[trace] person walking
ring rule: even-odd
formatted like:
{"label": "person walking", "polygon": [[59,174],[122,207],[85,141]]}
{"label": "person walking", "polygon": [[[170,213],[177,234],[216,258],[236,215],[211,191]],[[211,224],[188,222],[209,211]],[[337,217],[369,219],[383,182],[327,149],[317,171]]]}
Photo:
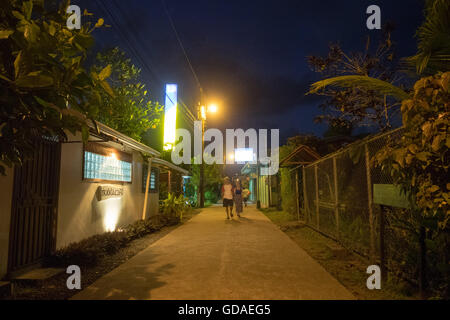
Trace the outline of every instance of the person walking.
{"label": "person walking", "polygon": [[233,216],[233,204],[234,188],[229,178],[225,176],[224,182],[221,189],[221,193],[222,197],[223,205],[226,209],[227,219],[230,219],[230,214],[232,218]]}
{"label": "person walking", "polygon": [[242,195],[243,189],[241,183],[239,179],[236,179],[236,185],[234,193],[234,200],[236,208],[236,212],[239,217],[243,210],[242,199]]}
{"label": "person walking", "polygon": [[242,193],[243,201],[246,208],[247,206],[247,202],[249,197],[251,193],[250,191],[247,187],[243,189]]}

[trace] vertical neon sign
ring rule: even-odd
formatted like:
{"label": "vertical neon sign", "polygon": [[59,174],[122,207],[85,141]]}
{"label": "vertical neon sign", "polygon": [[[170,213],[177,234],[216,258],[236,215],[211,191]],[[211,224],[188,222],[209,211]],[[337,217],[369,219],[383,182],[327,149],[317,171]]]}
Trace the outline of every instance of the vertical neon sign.
{"label": "vertical neon sign", "polygon": [[175,141],[176,124],[177,106],[177,84],[166,84],[165,92],[165,103],[164,126],[164,150],[170,150],[173,148]]}

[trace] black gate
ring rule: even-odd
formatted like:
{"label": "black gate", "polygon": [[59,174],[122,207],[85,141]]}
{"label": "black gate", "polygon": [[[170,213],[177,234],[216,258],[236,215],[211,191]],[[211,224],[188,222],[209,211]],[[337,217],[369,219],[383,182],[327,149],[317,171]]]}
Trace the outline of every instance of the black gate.
{"label": "black gate", "polygon": [[49,138],[37,139],[33,159],[24,162],[22,166],[16,166],[14,172],[14,180],[9,248],[8,271],[11,272],[36,263],[55,249],[56,242],[57,204],[58,200],[60,155],[60,144]]}

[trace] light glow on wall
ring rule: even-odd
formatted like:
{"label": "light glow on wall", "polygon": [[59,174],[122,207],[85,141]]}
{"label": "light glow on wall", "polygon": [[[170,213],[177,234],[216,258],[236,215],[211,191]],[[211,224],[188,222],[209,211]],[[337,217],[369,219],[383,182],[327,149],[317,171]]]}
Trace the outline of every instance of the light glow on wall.
{"label": "light glow on wall", "polygon": [[177,84],[166,84],[165,104],[164,119],[164,150],[171,150],[175,143],[176,124],[177,108]]}
{"label": "light glow on wall", "polygon": [[110,232],[115,231],[119,218],[121,210],[122,203],[121,198],[109,198],[111,199],[103,200],[102,202],[103,210],[103,223],[105,231]]}

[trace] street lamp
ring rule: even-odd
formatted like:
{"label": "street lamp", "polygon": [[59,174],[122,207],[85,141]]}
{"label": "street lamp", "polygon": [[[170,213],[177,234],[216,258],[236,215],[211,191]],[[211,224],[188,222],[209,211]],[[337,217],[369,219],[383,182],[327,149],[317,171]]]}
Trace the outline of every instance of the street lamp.
{"label": "street lamp", "polygon": [[216,104],[211,104],[206,107],[203,105],[199,104],[198,109],[198,118],[202,123],[202,143],[201,154],[202,160],[200,166],[199,192],[200,208],[204,208],[204,163],[203,159],[204,147],[204,142],[205,124],[207,116],[207,112],[212,113],[213,113],[217,112],[218,108]]}
{"label": "street lamp", "polygon": [[213,103],[209,105],[207,109],[208,112],[215,113],[217,112],[218,108],[217,104]]}

